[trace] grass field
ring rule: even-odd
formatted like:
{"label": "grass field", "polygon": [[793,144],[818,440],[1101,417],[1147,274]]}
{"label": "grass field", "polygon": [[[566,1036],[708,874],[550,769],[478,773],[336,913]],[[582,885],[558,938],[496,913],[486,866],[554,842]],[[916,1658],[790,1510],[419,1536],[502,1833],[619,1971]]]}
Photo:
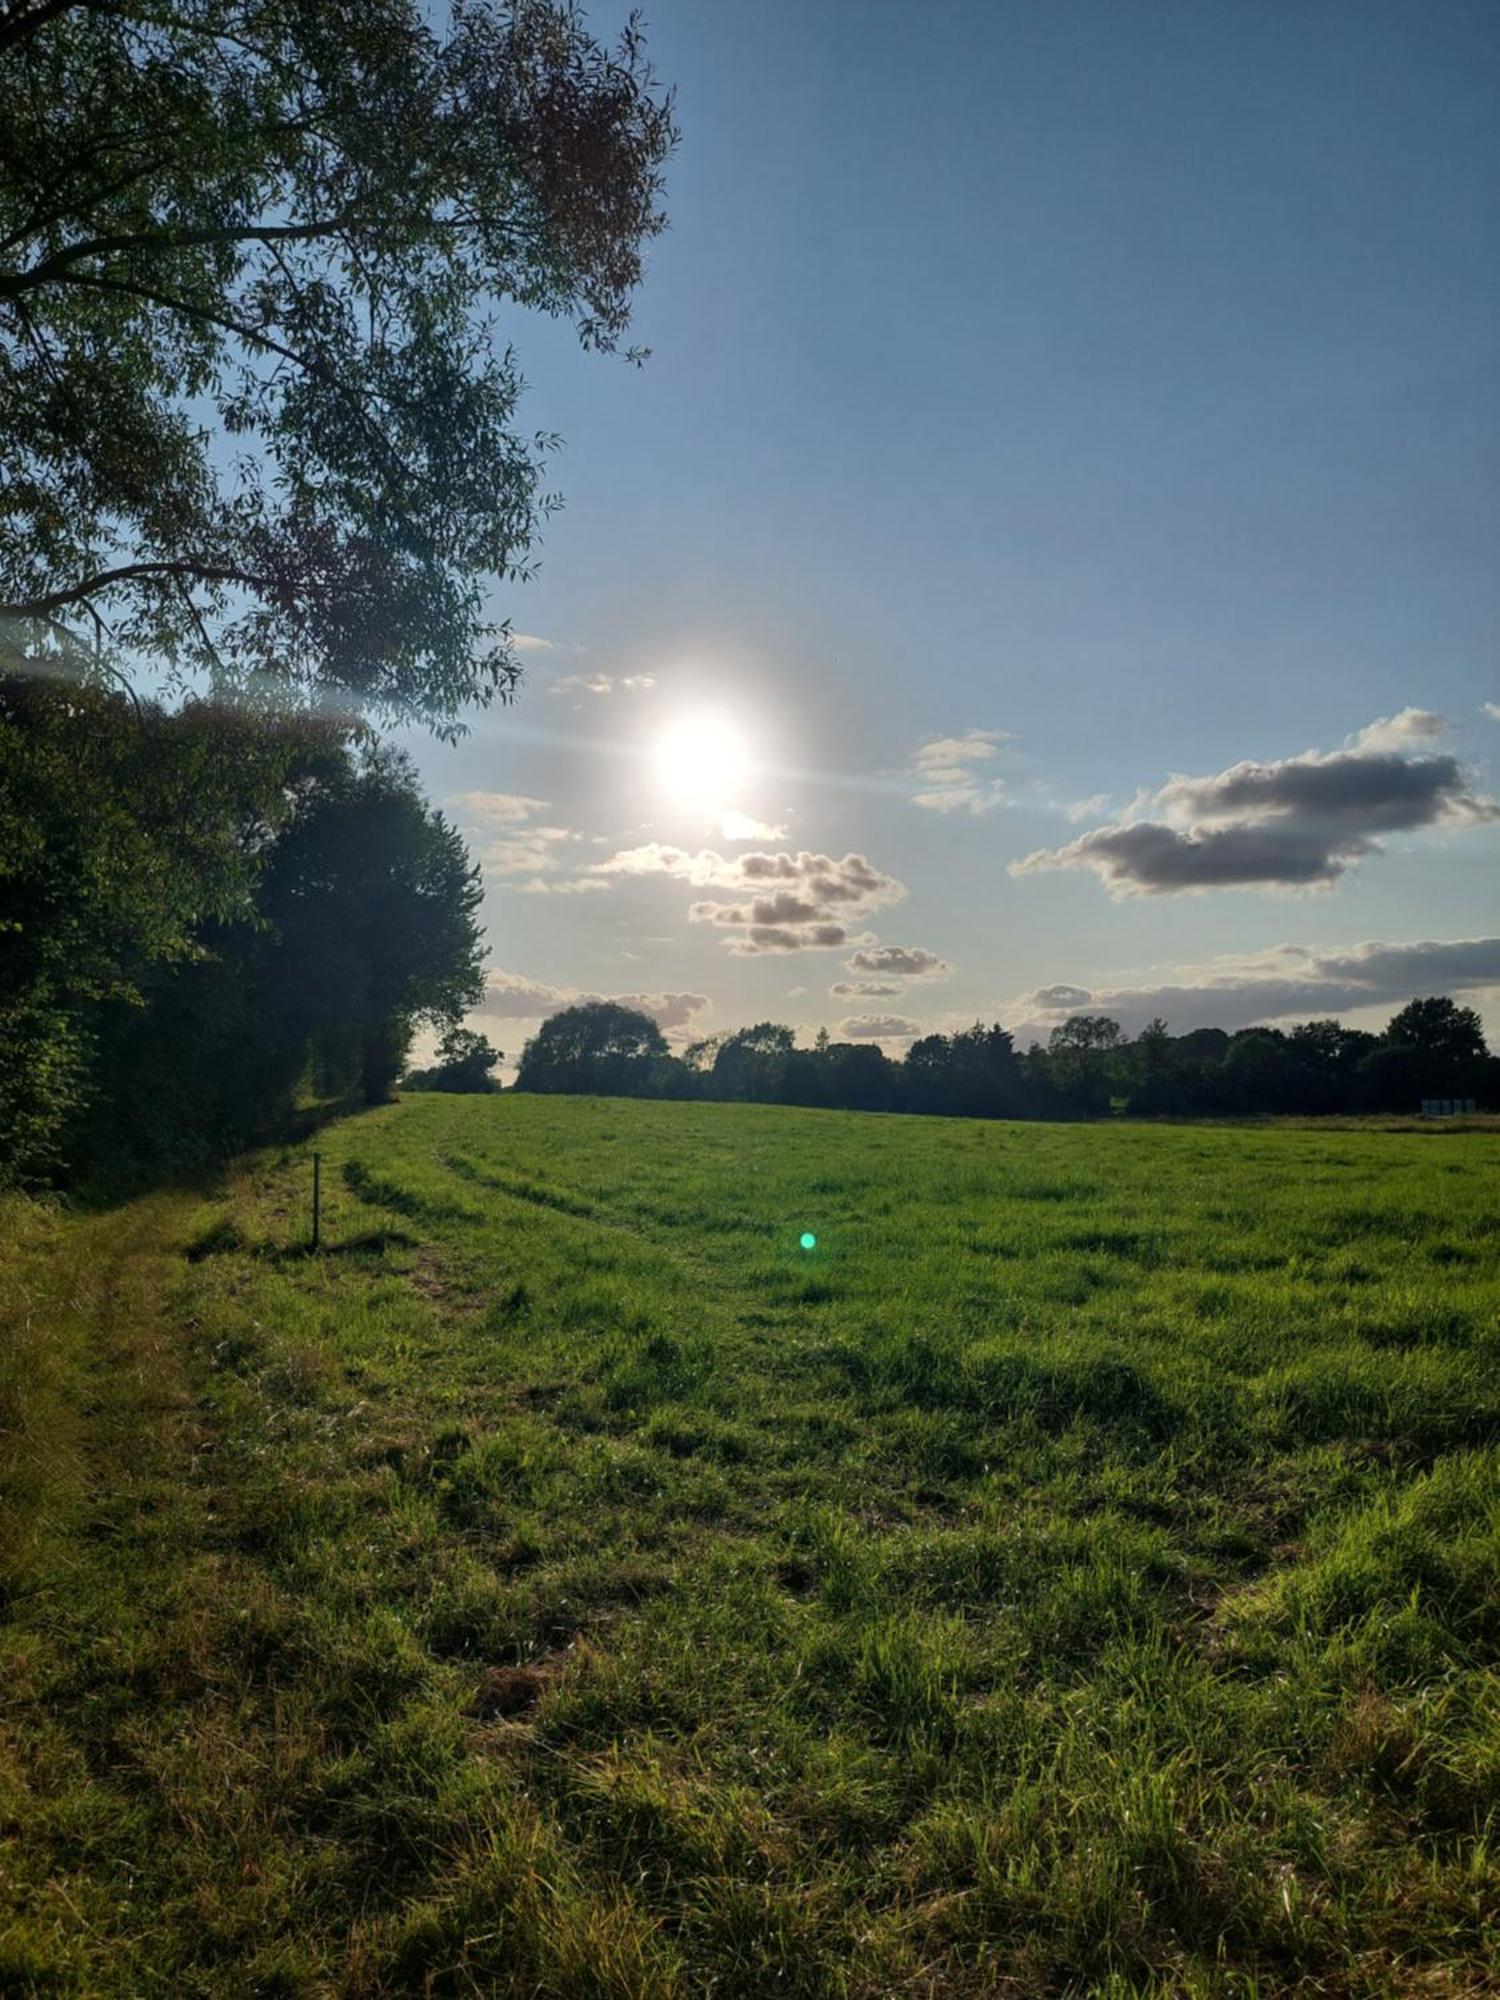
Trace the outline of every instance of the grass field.
{"label": "grass field", "polygon": [[264,1156],[215,1199],[172,1193],[92,1216],[0,1209],[0,1480],[0,1990],[29,1994],[610,1996],[1475,1995],[1500,1990],[1500,1142],[1496,1132],[1008,1126],[706,1105],[426,1097],[324,1130],[325,1252],[306,1256],[307,1153]]}

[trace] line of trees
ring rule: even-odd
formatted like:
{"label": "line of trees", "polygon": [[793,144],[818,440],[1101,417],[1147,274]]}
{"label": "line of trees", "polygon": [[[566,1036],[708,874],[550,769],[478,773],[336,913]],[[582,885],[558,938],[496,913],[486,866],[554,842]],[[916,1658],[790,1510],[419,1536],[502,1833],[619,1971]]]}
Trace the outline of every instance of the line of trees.
{"label": "line of trees", "polygon": [[524,1047],[515,1087],[520,1090],[784,1103],[803,1106],[1007,1118],[1098,1117],[1118,1109],[1136,1117],[1411,1112],[1426,1098],[1471,1098],[1486,1109],[1500,1106],[1500,1059],[1489,1055],[1478,1013],[1443,996],[1412,1000],[1377,1034],[1321,1019],[1292,1028],[1202,1029],[1174,1037],[1160,1018],[1129,1039],[1109,1016],[1076,1015],[1052,1030],[1048,1043],[1020,1052],[1006,1029],[981,1023],[953,1034],[922,1036],[899,1061],[871,1043],[833,1042],[824,1030],[812,1048],[797,1048],[792,1028],[767,1022],[694,1043],[678,1056],[650,1017],[615,1003],[584,1003],[555,1014]]}
{"label": "line of trees", "polygon": [[347,725],[189,703],[174,711],[42,677],[0,675],[0,1186],[79,1181],[115,1185],[194,1167],[280,1129],[304,1097],[388,1097],[419,1023],[455,1024],[482,993],[481,884],[458,835],[424,800],[407,760]]}

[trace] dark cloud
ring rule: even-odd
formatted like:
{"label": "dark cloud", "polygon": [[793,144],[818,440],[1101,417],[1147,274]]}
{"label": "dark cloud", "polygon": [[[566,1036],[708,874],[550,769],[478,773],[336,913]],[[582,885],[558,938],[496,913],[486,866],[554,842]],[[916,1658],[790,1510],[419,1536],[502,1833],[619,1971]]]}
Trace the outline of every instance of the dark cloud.
{"label": "dark cloud", "polygon": [[1088,988],[1056,984],[1032,991],[1007,1012],[1012,1020],[1025,1017],[1019,1035],[1043,1034],[1072,1011],[1110,1014],[1132,1034],[1154,1016],[1163,1016],[1178,1034],[1196,1027],[1240,1028],[1266,1022],[1343,1014],[1372,1006],[1397,1008],[1422,993],[1460,994],[1500,990],[1500,938],[1391,944],[1375,942],[1324,950],[1288,945],[1187,970],[1178,979],[1156,985]]}
{"label": "dark cloud", "polygon": [[901,1016],[886,1014],[869,1014],[847,1017],[839,1024],[841,1036],[850,1040],[908,1040],[922,1033],[921,1024]]}
{"label": "dark cloud", "polygon": [[1430,827],[1475,824],[1500,819],[1497,801],[1474,792],[1460,761],[1447,754],[1408,755],[1401,746],[1427,741],[1443,724],[1427,711],[1405,710],[1362,731],[1351,748],[1327,754],[1313,752],[1272,763],[1243,762],[1211,777],[1170,779],[1150,803],[1161,816],[1104,824],[1060,848],[1039,850],[1011,866],[1015,874],[1054,868],[1092,869],[1117,897],[1243,887],[1294,888],[1331,884],[1353,863],[1380,850],[1379,836]]}
{"label": "dark cloud", "polygon": [[811,949],[831,949],[864,941],[850,934],[849,921],[904,896],[905,886],[874,866],[863,854],[849,853],[840,859],[814,852],[753,852],[729,857],[708,849],[693,853],[657,842],[617,853],[589,871],[594,876],[664,875],[693,884],[740,892],[741,901],[702,899],[689,906],[689,919],[731,931],[730,949],[738,955]]}
{"label": "dark cloud", "polygon": [[923,948],[894,945],[880,945],[857,951],[847,960],[847,969],[883,977],[907,979],[943,978],[951,972],[951,965],[936,954]]}

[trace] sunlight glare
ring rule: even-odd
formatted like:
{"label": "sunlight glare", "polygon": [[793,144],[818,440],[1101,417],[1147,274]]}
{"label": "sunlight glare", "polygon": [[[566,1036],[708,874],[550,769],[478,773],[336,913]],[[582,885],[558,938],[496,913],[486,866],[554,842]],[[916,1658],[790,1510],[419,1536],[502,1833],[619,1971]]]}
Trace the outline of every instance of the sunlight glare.
{"label": "sunlight glare", "polygon": [[685,808],[715,812],[730,806],[749,769],[745,740],[732,720],[720,712],[701,712],[681,717],[664,732],[655,745],[654,760],[660,784],[674,803]]}

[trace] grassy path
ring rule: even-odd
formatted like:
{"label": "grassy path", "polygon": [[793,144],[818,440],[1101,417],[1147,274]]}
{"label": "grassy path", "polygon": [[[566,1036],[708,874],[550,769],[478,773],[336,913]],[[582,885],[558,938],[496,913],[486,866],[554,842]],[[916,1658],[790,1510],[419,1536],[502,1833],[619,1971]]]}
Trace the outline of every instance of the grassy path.
{"label": "grassy path", "polygon": [[118,1996],[610,1996],[610,2000],[1110,1995],[1110,2000],[1479,2000],[1500,1967],[1500,1143],[1492,1136],[1047,1130],[705,1107],[425,1099],[325,1130],[326,1254],[303,1255],[308,1158],[300,1149],[250,1162],[221,1200],[170,1195],[67,1220],[17,1203],[0,1216],[0,1992]]}

